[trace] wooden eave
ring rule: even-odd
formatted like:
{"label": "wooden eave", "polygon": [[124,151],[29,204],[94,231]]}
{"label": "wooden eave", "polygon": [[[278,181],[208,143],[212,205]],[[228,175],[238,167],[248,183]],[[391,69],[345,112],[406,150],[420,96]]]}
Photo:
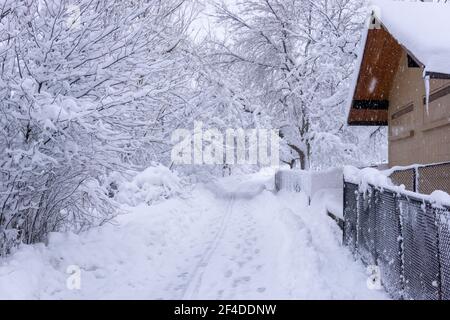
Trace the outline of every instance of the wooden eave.
{"label": "wooden eave", "polygon": [[387,125],[388,119],[389,96],[397,69],[400,61],[403,50],[402,46],[397,42],[382,25],[381,28],[368,30],[367,38],[360,67],[356,85],[353,95],[352,103],[348,118],[348,125]]}

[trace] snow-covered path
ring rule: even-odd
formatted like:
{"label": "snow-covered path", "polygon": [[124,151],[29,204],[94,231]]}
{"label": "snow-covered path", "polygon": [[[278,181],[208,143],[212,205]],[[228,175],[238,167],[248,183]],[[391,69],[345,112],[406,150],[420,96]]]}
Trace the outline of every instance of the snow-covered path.
{"label": "snow-covered path", "polygon": [[[361,264],[354,261],[348,251],[339,244],[341,235],[333,221],[324,215],[320,206],[308,207],[305,197],[301,194],[283,192],[276,194],[265,188],[267,177],[257,175],[225,179],[207,186],[197,186],[187,197],[170,199],[150,207],[144,205],[134,208],[132,213],[119,216],[114,224],[95,229],[81,235],[65,234],[54,234],[47,245],[24,246],[13,255],[0,262],[0,298],[60,299],[64,298],[103,299],[119,298],[127,299],[386,299],[384,292],[367,289],[366,282],[367,277]],[[69,290],[65,284],[69,276],[66,272],[69,265],[80,266],[81,288],[77,290]]]}

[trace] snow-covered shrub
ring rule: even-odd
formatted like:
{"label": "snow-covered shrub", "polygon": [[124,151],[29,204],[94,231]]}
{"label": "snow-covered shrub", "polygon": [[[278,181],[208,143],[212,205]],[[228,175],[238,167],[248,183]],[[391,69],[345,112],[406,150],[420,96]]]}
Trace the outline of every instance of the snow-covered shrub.
{"label": "snow-covered shrub", "polygon": [[180,178],[166,167],[161,165],[155,165],[157,166],[152,166],[137,174],[131,181],[123,183],[119,186],[116,198],[118,202],[128,204],[126,205],[135,206],[144,203],[150,204],[156,201],[169,198],[180,193],[181,191],[181,182]]}
{"label": "snow-covered shrub", "polygon": [[[108,173],[144,163],[150,157],[158,157],[171,126],[177,126],[178,110],[184,112],[186,81],[192,79],[192,70],[186,67],[189,62],[184,50],[178,50],[183,44],[188,19],[179,12],[184,10],[179,1],[77,0],[70,1],[0,0],[0,256],[8,251],[10,247],[20,242],[31,243],[45,240],[48,232],[70,230],[79,231],[104,222],[114,215],[114,199],[104,180]],[[67,9],[78,7],[81,16],[76,16],[76,11]]]}

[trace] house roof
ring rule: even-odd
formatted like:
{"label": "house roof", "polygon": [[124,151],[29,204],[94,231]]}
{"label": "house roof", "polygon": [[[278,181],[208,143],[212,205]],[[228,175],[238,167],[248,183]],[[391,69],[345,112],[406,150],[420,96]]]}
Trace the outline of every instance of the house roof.
{"label": "house roof", "polygon": [[450,4],[379,0],[372,0],[371,13],[368,25],[363,34],[353,82],[350,87],[348,125],[387,125],[388,117],[389,95],[393,81],[402,54],[405,50],[416,62],[424,68],[424,72],[429,74],[433,77],[450,77],[450,15]]}
{"label": "house roof", "polygon": [[396,40],[404,47],[413,54],[416,59],[424,66],[426,72],[450,74],[450,4],[442,3],[401,1],[383,0],[371,0],[372,8],[375,16]]}

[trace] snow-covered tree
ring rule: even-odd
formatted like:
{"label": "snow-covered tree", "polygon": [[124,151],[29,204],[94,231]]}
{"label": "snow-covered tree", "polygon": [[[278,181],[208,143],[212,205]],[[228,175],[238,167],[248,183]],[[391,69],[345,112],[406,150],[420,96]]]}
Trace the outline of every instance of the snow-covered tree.
{"label": "snow-covered tree", "polygon": [[[345,97],[362,21],[359,0],[257,0],[243,1],[231,9],[214,1],[218,22],[226,25],[232,36],[220,41],[211,36],[204,41],[193,40],[191,25],[198,12],[197,1],[176,0],[0,0],[0,256],[18,242],[31,243],[44,240],[49,232],[69,230],[80,231],[105,222],[115,215],[115,207],[110,176],[114,172],[146,167],[154,161],[171,167],[171,134],[177,128],[192,129],[195,121],[202,121],[204,126],[217,128],[224,132],[229,128],[279,128],[283,137],[282,161],[301,168],[327,166],[357,158],[357,136],[369,137],[371,131],[363,130],[357,134],[345,128]],[[221,174],[231,168],[226,165],[217,165],[211,170]],[[192,165],[186,172],[200,170]],[[374,135],[383,134],[377,128]]]}
{"label": "snow-covered tree", "polygon": [[113,203],[108,197],[104,177],[110,172],[158,158],[170,128],[182,121],[179,117],[186,103],[185,93],[191,90],[189,81],[191,76],[189,56],[183,49],[193,9],[180,0],[155,1],[149,0],[132,1],[114,0],[1,0],[0,5],[0,205],[0,255],[15,241],[33,242],[43,240],[48,232],[68,229],[83,230],[92,225],[104,223],[114,214]]}
{"label": "snow-covered tree", "polygon": [[253,99],[272,120],[272,125],[280,129],[284,144],[283,160],[292,167],[297,166],[302,168],[319,167],[328,154],[333,153],[339,159],[350,158],[356,154],[350,150],[356,148],[354,136],[345,126],[347,87],[365,15],[362,10],[363,4],[358,0],[294,0],[290,1],[274,0],[251,0],[241,1],[230,7],[223,3],[216,5],[218,21],[228,27],[229,38],[217,44],[221,46],[222,55],[230,64],[235,66],[234,71],[240,74],[242,80],[252,91]]}

